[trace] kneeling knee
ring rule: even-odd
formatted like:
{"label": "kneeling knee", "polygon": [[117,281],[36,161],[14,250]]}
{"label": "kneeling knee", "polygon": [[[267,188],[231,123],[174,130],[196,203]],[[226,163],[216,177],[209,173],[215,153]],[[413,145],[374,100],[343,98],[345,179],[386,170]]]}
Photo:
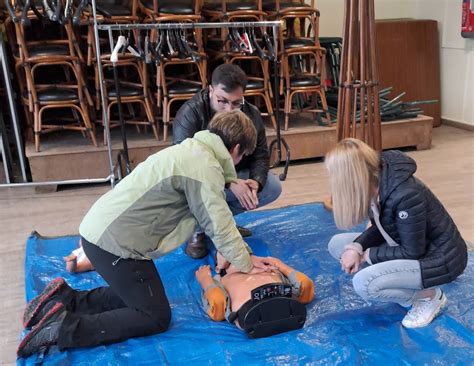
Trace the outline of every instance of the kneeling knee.
{"label": "kneeling knee", "polygon": [[275,184],[272,192],[273,194],[271,198],[272,198],[272,201],[274,201],[281,195],[282,191],[282,187],[281,183],[277,180],[277,184]]}
{"label": "kneeling knee", "polygon": [[162,309],[151,314],[150,315],[152,319],[153,325],[153,329],[155,333],[159,333],[164,332],[168,329],[171,321],[171,310],[169,307],[166,309]]}
{"label": "kneeling knee", "polygon": [[355,292],[361,297],[365,300],[368,301],[370,296],[369,297],[368,286],[368,282],[366,276],[362,272],[364,271],[359,271],[359,272],[355,274],[352,283],[353,281],[353,287]]}

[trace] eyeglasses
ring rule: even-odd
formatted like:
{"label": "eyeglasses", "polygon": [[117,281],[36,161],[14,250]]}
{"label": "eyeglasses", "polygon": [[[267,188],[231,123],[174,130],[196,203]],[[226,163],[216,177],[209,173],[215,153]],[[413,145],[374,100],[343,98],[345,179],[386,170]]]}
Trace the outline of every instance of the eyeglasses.
{"label": "eyeglasses", "polygon": [[216,99],[219,106],[224,108],[228,106],[230,104],[233,110],[238,108],[241,109],[244,105],[245,104],[245,100],[244,99],[235,101],[230,101],[225,98],[216,96]]}

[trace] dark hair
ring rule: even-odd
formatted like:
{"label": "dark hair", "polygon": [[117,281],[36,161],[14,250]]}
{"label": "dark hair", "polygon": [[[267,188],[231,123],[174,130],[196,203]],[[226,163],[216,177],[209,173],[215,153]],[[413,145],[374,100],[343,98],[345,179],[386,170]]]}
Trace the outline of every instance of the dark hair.
{"label": "dark hair", "polygon": [[247,77],[245,73],[239,66],[232,64],[222,64],[215,69],[212,74],[212,86],[217,87],[218,85],[222,85],[223,90],[228,93],[233,91],[240,87],[244,92],[247,85]]}
{"label": "dark hair", "polygon": [[253,123],[244,113],[239,110],[234,110],[229,112],[222,112],[218,113],[213,117],[208,126],[208,130],[220,137],[229,151],[238,144],[240,145],[239,153],[247,155],[252,154],[256,146],[257,134],[256,129]]}

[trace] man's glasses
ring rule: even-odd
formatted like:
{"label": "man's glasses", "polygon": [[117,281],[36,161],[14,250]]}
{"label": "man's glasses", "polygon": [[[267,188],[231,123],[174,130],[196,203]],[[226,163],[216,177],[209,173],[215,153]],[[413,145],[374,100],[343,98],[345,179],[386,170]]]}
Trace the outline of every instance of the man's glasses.
{"label": "man's glasses", "polygon": [[244,105],[245,104],[245,100],[244,99],[235,101],[230,101],[224,98],[216,96],[217,102],[219,106],[225,108],[230,104],[233,110],[238,108],[241,109]]}

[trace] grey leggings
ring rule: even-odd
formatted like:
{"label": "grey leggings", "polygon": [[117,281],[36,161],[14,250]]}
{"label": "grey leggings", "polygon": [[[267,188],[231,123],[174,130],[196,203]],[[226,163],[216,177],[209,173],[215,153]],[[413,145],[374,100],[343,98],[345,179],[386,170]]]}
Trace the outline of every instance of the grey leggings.
{"label": "grey leggings", "polygon": [[[367,301],[392,302],[398,303],[403,306],[410,306],[416,298],[419,291],[423,289],[420,265],[419,261],[415,260],[392,260],[367,266],[359,270],[353,277],[353,287],[357,294]],[[340,260],[342,254],[346,245],[354,241],[361,233],[344,233],[333,236],[328,244],[328,250],[333,257]]]}

